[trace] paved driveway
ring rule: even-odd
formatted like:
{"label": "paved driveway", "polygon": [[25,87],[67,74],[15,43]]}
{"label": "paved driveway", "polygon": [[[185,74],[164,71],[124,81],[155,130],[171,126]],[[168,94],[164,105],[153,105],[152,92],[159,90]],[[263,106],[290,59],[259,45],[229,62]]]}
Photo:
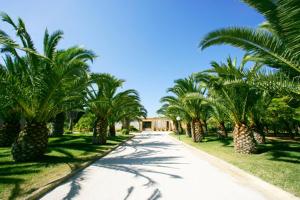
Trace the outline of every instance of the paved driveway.
{"label": "paved driveway", "polygon": [[248,175],[234,169],[230,169],[221,161],[216,163],[214,159],[198,151],[184,145],[162,132],[143,132],[124,145],[118,148],[107,156],[97,161],[78,174],[66,183],[58,187],[42,198],[43,200],[78,199],[87,200],[91,199],[108,200],[152,200],[156,199],[179,200],[208,200],[212,199],[225,200],[254,200],[292,198],[289,194],[271,187],[267,184]]}

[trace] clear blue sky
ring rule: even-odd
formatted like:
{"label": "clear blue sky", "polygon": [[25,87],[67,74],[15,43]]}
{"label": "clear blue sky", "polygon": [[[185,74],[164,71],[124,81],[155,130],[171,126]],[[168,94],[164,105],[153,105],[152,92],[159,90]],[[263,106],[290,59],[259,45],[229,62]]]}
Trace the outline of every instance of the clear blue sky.
{"label": "clear blue sky", "polygon": [[[77,44],[93,50],[99,56],[91,66],[91,72],[108,72],[118,77],[126,80],[125,89],[133,88],[139,91],[144,105],[148,111],[148,116],[156,116],[156,110],[160,107],[159,99],[166,94],[166,88],[170,87],[175,79],[186,77],[192,73],[208,68],[212,60],[221,61],[225,60],[227,56],[240,57],[242,52],[234,48],[226,46],[213,47],[201,52],[197,47],[200,40],[206,33],[217,28],[238,25],[254,27],[263,21],[262,17],[249,7],[238,0],[80,0],[51,0],[47,1],[33,0],[21,1],[17,0],[1,1],[1,11],[6,12],[15,19],[19,16],[23,18],[37,46],[41,47],[43,34],[46,27],[51,31],[59,29],[64,31],[65,37],[60,47],[65,47]],[[8,30],[6,26],[0,23],[0,29]]]}

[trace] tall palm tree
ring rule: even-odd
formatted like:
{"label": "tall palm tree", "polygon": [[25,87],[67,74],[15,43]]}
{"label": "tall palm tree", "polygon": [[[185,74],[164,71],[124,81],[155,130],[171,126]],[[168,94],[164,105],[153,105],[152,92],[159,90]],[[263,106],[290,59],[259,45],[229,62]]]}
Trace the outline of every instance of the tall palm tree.
{"label": "tall palm tree", "polygon": [[266,21],[260,27],[256,29],[244,27],[233,27],[220,29],[209,33],[204,37],[200,43],[200,47],[203,49],[214,45],[227,44],[237,47],[249,52],[253,55],[254,60],[261,62],[269,66],[280,69],[291,76],[298,76],[300,73],[300,39],[299,35],[300,29],[300,7],[299,0],[242,0],[265,17]]}
{"label": "tall palm tree", "polygon": [[13,158],[17,161],[33,160],[41,156],[46,151],[48,140],[48,130],[46,123],[64,109],[64,105],[77,98],[78,92],[77,87],[81,87],[82,77],[85,77],[88,69],[87,61],[91,60],[95,57],[94,53],[85,49],[77,47],[72,47],[65,50],[57,50],[57,45],[61,39],[63,34],[61,31],[57,31],[50,35],[46,29],[44,36],[44,51],[42,55],[37,51],[23,21],[18,18],[18,24],[14,23],[12,19],[7,14],[2,14],[2,18],[14,28],[21,42],[17,47],[25,51],[25,55],[21,57],[15,49],[16,45],[12,44],[4,43],[3,51],[9,53],[18,59],[24,69],[24,74],[21,78],[13,76],[9,76],[6,80],[11,80],[7,86],[9,92],[8,96],[20,109],[22,114],[26,120],[26,124],[24,128],[18,136],[12,147],[12,152]]}
{"label": "tall palm tree", "polygon": [[226,64],[223,63],[219,64],[215,62],[212,63],[212,69],[201,72],[195,77],[199,80],[206,83],[210,90],[213,90],[214,94],[217,95],[218,99],[222,101],[214,103],[217,105],[222,106],[226,111],[234,123],[234,129],[233,133],[234,141],[235,151],[239,153],[245,153],[247,154],[256,152],[256,147],[253,136],[252,132],[249,128],[247,124],[247,115],[254,106],[256,102],[259,95],[258,89],[248,83],[255,75],[260,66],[255,66],[249,70],[245,70],[245,64],[244,60],[238,67],[235,59],[228,58]]}
{"label": "tall palm tree", "polygon": [[115,114],[116,110],[121,109],[124,107],[131,106],[134,98],[134,101],[139,101],[138,93],[134,90],[127,90],[120,92],[116,91],[123,85],[124,81],[113,76],[109,74],[91,74],[91,83],[88,89],[88,103],[89,111],[93,113],[96,117],[94,126],[94,130],[93,143],[96,144],[105,144],[107,139],[107,131],[109,124],[109,120],[111,116]]}

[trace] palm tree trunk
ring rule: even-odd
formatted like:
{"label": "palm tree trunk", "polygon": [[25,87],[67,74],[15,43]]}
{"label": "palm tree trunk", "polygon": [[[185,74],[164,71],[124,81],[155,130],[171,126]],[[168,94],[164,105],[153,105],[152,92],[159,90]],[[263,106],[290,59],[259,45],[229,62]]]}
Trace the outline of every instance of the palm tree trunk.
{"label": "palm tree trunk", "polygon": [[69,120],[69,128],[68,129],[70,133],[73,133],[73,120],[71,117]]}
{"label": "palm tree trunk", "polygon": [[265,144],[265,135],[263,130],[263,126],[261,125],[252,124],[250,127],[250,128],[253,133],[254,140],[259,144]]}
{"label": "palm tree trunk", "polygon": [[204,132],[202,124],[200,120],[196,119],[194,120],[193,121],[193,129],[194,129],[193,131],[192,138],[194,142],[201,142],[203,140],[204,136]]}
{"label": "palm tree trunk", "polygon": [[116,135],[115,124],[114,123],[110,125],[109,126],[109,133],[111,137],[115,137]]}
{"label": "palm tree trunk", "polygon": [[222,139],[229,137],[228,136],[227,132],[226,131],[225,124],[223,121],[219,123],[218,129],[217,134],[218,132],[218,137]]}
{"label": "palm tree trunk", "polygon": [[58,114],[57,114],[54,120],[53,126],[53,130],[52,135],[55,136],[62,136],[64,132],[64,124],[65,120],[66,116],[65,118],[65,113],[63,112]]}
{"label": "palm tree trunk", "polygon": [[265,125],[266,136],[267,135],[269,134],[269,129],[268,125]]}
{"label": "palm tree trunk", "polygon": [[178,123],[175,119],[173,122],[174,125],[174,129],[176,130],[174,130],[177,135],[179,131]]}
{"label": "palm tree trunk", "polygon": [[9,122],[4,122],[4,124],[2,125],[0,125],[0,147],[10,147],[17,137],[20,131],[20,125],[19,121],[11,121]]}
{"label": "palm tree trunk", "polygon": [[235,124],[235,127],[233,133],[234,140],[234,144],[235,152],[239,153],[248,154],[255,153],[256,151],[256,147],[252,132],[244,123],[240,123],[242,124]]}
{"label": "palm tree trunk", "polygon": [[14,160],[20,162],[24,161],[35,160],[40,157],[45,153],[47,149],[48,139],[48,129],[46,125],[46,123],[41,123],[33,122],[31,123],[27,123],[24,128],[20,133],[17,138],[17,140],[13,143],[12,148],[12,155]]}
{"label": "palm tree trunk", "polygon": [[124,119],[122,123],[122,129],[124,134],[127,135],[129,134],[130,130],[129,131],[130,127],[130,121],[128,119]]}
{"label": "palm tree trunk", "polygon": [[106,144],[107,137],[107,133],[108,121],[106,118],[99,118],[97,122],[96,127],[95,133],[93,137],[93,144]]}
{"label": "palm tree trunk", "polygon": [[191,128],[192,130],[191,123],[189,122],[186,124],[187,126],[186,130],[187,128],[186,133],[186,134],[188,137],[192,137],[192,132]]}
{"label": "palm tree trunk", "polygon": [[202,123],[205,131],[204,132],[207,136],[208,134],[208,129],[207,120],[203,120],[203,123]]}
{"label": "palm tree trunk", "polygon": [[182,134],[183,130],[182,126],[181,121],[178,121],[179,126],[178,129],[179,127],[178,133],[181,134]]}
{"label": "palm tree trunk", "polygon": [[251,130],[253,131],[254,140],[259,144],[265,144],[265,135],[263,133],[259,132],[258,131],[254,129],[255,130]]}
{"label": "palm tree trunk", "polygon": [[278,131],[278,127],[274,122],[272,127],[273,131],[273,134],[276,138],[279,132]]}

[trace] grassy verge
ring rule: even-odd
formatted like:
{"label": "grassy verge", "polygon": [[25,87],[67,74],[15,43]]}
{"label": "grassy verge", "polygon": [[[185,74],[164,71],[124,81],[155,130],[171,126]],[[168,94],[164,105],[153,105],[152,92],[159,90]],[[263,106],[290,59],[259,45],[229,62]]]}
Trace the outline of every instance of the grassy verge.
{"label": "grassy verge", "polygon": [[103,155],[122,142],[123,142],[133,136],[127,135],[119,135],[114,138],[109,138],[106,145],[91,145],[92,138],[92,134],[74,134],[72,135],[65,135],[61,137],[54,137],[49,139],[49,146],[47,154],[38,162],[16,163],[12,160],[10,153],[10,148],[0,148],[0,199],[23,199],[38,189],[44,187],[84,166],[89,162]]}
{"label": "grassy verge", "polygon": [[[281,139],[267,139],[267,143],[258,146],[258,153],[253,155],[242,155],[234,153],[232,138],[225,140],[219,140],[214,136],[207,136],[205,142],[199,143],[195,143],[188,137],[184,135],[180,135],[180,140],[190,145],[200,149],[210,154],[220,158],[270,183],[278,186],[285,190],[298,196],[300,196],[300,142],[280,140]],[[171,135],[178,139],[178,135],[172,134]]]}

